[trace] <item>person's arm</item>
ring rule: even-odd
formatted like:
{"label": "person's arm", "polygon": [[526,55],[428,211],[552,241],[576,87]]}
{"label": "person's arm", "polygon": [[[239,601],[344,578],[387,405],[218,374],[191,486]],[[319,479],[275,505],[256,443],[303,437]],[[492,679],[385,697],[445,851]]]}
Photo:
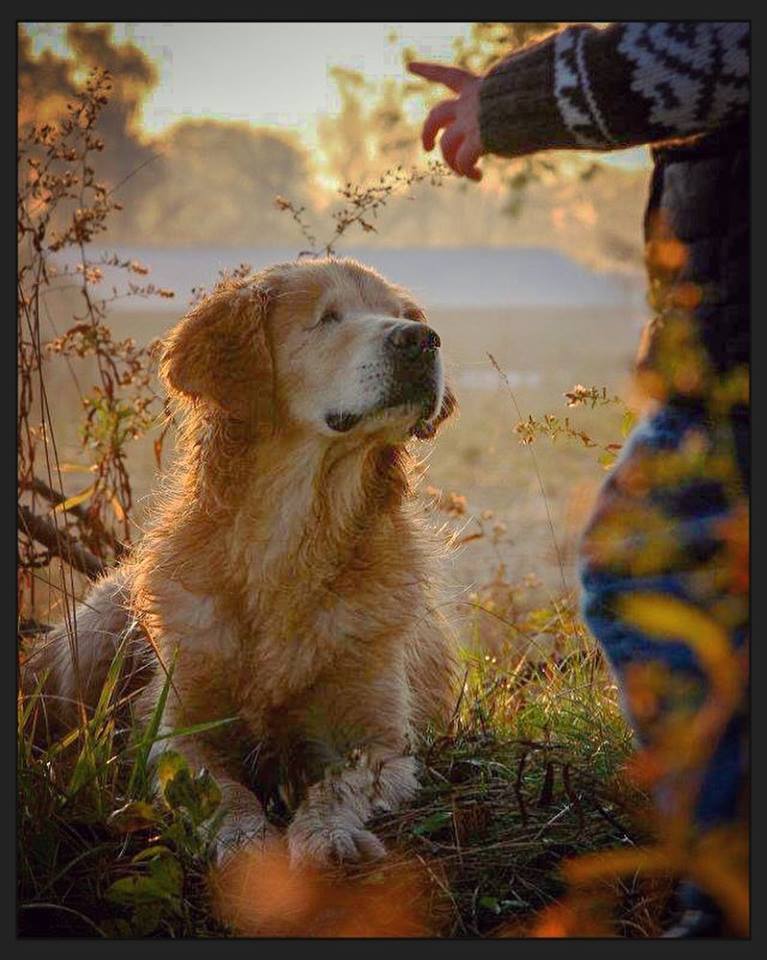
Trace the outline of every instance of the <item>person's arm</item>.
{"label": "person's arm", "polygon": [[721,128],[745,115],[749,104],[749,55],[750,25],[746,22],[629,23],[600,28],[577,23],[503,59],[482,78],[460,68],[440,64],[412,63],[409,70],[432,81],[443,83],[458,94],[458,99],[440,102],[429,114],[423,128],[424,148],[432,150],[438,130],[445,128],[440,145],[446,162],[457,172],[478,180],[482,176],[475,161],[488,152],[512,158],[548,149],[580,149],[611,150],[695,135]]}
{"label": "person's arm", "polygon": [[513,157],[551,148],[571,148],[609,150],[705,133],[725,126],[747,112],[749,100],[749,23],[713,22],[628,22],[601,29],[586,25],[573,25],[543,41],[500,62],[482,80],[479,97],[479,126],[485,151]]}

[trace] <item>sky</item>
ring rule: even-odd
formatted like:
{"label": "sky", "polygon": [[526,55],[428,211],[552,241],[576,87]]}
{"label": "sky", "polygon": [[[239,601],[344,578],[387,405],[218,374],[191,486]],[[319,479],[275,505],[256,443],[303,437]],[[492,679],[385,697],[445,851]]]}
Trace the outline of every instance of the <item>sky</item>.
{"label": "sky", "polygon": [[[311,125],[319,112],[333,112],[341,106],[327,70],[336,65],[359,69],[371,77],[395,76],[405,78],[398,44],[388,39],[395,33],[403,44],[415,46],[426,59],[451,58],[451,40],[458,35],[468,36],[469,23],[181,23],[115,23],[115,40],[131,40],[155,60],[162,79],[145,105],[143,123],[149,132],[158,132],[183,116],[202,116],[249,121],[259,125],[275,125],[301,129]],[[36,50],[47,44],[64,53],[64,24],[37,24],[32,30]]]}
{"label": "sky", "polygon": [[[359,70],[372,78],[391,76],[406,79],[400,52],[403,46],[414,47],[422,59],[453,61],[451,42],[457,36],[468,37],[472,24],[455,22],[253,23],[136,22],[114,24],[115,40],[131,40],[154,59],[160,73],[160,83],[144,104],[143,125],[149,133],[158,133],[182,117],[214,117],[221,120],[244,120],[257,125],[286,127],[298,132],[310,147],[316,140],[316,118],[321,113],[335,113],[341,105],[328,68],[338,65]],[[66,24],[29,24],[35,51],[49,45],[61,54],[67,50],[63,38]],[[647,165],[645,148],[618,153],[609,160],[630,167]]]}

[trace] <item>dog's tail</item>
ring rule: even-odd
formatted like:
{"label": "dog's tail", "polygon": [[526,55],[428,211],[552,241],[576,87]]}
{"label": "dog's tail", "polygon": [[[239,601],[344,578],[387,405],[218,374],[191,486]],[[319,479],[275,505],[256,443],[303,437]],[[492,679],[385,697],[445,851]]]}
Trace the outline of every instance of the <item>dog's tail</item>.
{"label": "dog's tail", "polygon": [[149,649],[142,630],[134,619],[129,606],[131,571],[127,564],[98,582],[85,599],[74,608],[71,618],[47,633],[39,635],[28,650],[20,670],[20,693],[28,703],[33,697],[35,742],[51,742],[92,717],[109,675],[110,668],[119,654],[122,664],[112,697],[114,701],[124,699],[145,683]]}

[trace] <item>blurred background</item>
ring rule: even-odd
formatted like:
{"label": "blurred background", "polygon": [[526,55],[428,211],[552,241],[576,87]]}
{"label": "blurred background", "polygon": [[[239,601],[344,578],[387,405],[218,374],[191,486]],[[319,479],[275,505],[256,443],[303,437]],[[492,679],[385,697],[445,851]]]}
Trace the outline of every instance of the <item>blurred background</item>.
{"label": "blurred background", "polygon": [[[98,123],[104,143],[96,172],[122,206],[93,244],[90,260],[110,255],[141,265],[142,276],[174,297],[127,296],[123,279],[104,267],[101,288],[114,291],[107,320],[116,337],[132,337],[140,346],[161,335],[183,315],[195,288],[210,288],[220,272],[244,263],[256,268],[300,253],[333,242],[344,190],[379,183],[388,170],[427,169],[418,134],[429,107],[449,93],[409,76],[404,65],[410,59],[450,61],[482,71],[505,53],[558,27],[551,23],[26,23],[19,27],[19,124],[57,119],[92,66],[111,71],[114,92]],[[485,157],[480,185],[445,176],[392,187],[364,224],[354,223],[334,243],[336,253],[357,257],[413,291],[443,339],[445,359],[462,412],[432,447],[421,445],[428,464],[427,485],[440,490],[451,528],[463,544],[452,556],[454,595],[465,596],[498,574],[509,583],[533,575],[542,590],[574,587],[573,548],[609,459],[604,448],[620,444],[624,410],[619,404],[568,410],[564,394],[578,383],[629,399],[629,374],[645,313],[641,221],[650,169],[644,148],[611,155],[561,151],[513,161]],[[63,475],[69,496],[81,488],[80,393],[92,360],[48,364],[59,459],[74,466]],[[139,529],[158,469],[151,433],[133,442],[128,455]],[[81,295],[75,284],[63,281],[46,292],[46,336],[58,336],[73,322]],[[554,415],[595,441],[591,447],[566,431],[523,445],[516,423]],[[291,212],[300,211],[303,233]]]}

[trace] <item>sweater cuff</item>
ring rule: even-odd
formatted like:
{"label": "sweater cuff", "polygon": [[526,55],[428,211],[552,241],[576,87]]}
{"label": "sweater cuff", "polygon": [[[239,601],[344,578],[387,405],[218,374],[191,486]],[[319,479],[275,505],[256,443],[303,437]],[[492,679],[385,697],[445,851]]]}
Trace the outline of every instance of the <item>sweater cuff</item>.
{"label": "sweater cuff", "polygon": [[547,149],[582,149],[584,144],[564,122],[556,99],[555,46],[558,36],[584,28],[579,26],[570,28],[522,51],[512,54],[494,67],[484,78],[480,88],[480,106],[479,117],[481,138],[485,152],[510,157],[520,156]]}

